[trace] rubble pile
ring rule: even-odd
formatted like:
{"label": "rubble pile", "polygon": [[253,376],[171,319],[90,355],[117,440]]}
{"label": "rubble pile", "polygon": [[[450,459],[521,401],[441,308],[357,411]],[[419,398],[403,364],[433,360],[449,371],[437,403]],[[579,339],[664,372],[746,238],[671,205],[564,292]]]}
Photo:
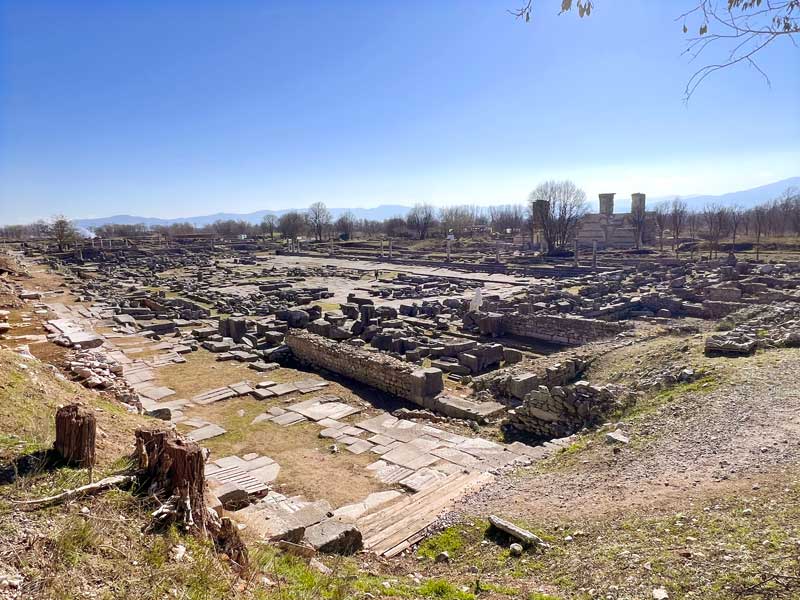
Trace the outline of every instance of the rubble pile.
{"label": "rubble pile", "polygon": [[705,352],[710,355],[744,355],[753,353],[757,348],[784,347],[800,346],[800,304],[779,304],[766,307],[759,310],[749,318],[737,324],[732,330],[712,335],[705,340]]}
{"label": "rubble pile", "polygon": [[87,349],[73,352],[67,366],[69,373],[78,381],[87,388],[98,389],[113,393],[116,399],[123,403],[139,407],[139,395],[123,377],[123,366],[108,356],[104,351],[95,349]]}
{"label": "rubble pile", "polygon": [[543,385],[527,394],[520,406],[510,411],[508,421],[511,426],[537,437],[550,439],[569,436],[585,427],[599,424],[612,412],[622,404],[617,400],[617,392],[609,386],[594,386],[585,381],[579,381],[573,385],[548,387]]}

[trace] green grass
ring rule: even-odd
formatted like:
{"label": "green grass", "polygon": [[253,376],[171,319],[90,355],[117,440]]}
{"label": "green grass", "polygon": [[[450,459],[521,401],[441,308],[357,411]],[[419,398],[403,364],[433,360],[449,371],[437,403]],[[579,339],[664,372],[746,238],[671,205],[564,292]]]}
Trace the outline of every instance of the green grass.
{"label": "green grass", "polygon": [[418,590],[420,595],[427,598],[433,598],[441,600],[473,600],[477,597],[474,594],[462,591],[446,580],[434,579],[424,583]]}
{"label": "green grass", "polygon": [[447,552],[452,557],[456,557],[461,549],[465,546],[466,542],[461,526],[452,526],[426,539],[419,547],[417,554],[419,557],[433,560],[442,552]]}
{"label": "green grass", "polygon": [[83,557],[86,552],[98,544],[98,536],[91,522],[79,516],[75,516],[57,533],[52,541],[56,558],[56,564],[61,563],[68,566],[75,566]]}

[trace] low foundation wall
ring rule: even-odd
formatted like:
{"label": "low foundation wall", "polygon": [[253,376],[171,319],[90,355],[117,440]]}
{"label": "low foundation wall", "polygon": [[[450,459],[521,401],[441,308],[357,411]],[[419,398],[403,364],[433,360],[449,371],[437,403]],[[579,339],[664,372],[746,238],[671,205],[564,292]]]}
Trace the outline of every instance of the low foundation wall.
{"label": "low foundation wall", "polygon": [[508,334],[566,345],[580,345],[601,339],[614,336],[629,328],[629,324],[571,316],[525,314],[511,313],[503,316],[502,325],[503,331]]}
{"label": "low foundation wall", "polygon": [[442,370],[432,368],[420,368],[379,352],[371,351],[335,341],[303,330],[290,330],[285,341],[298,361],[309,365],[325,369],[425,407],[430,406],[431,400],[444,389]]}

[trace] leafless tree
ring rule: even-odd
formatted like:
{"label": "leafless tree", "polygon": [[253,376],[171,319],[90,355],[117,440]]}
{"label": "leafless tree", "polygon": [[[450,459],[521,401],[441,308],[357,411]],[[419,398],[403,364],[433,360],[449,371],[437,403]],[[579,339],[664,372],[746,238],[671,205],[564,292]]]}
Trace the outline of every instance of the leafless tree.
{"label": "leafless tree", "polygon": [[713,258],[718,252],[719,241],[722,237],[725,226],[725,209],[715,203],[711,203],[704,206],[702,215],[706,229],[706,235],[709,242],[709,260]]}
{"label": "leafless tree", "polygon": [[569,241],[576,235],[580,219],[587,213],[586,193],[571,181],[564,181],[547,181],[540,184],[530,193],[528,201],[528,210],[530,221],[540,227],[550,253],[564,249]]}
{"label": "leafless tree", "polygon": [[420,240],[425,240],[430,231],[434,226],[436,222],[434,207],[426,203],[421,203],[414,206],[409,212],[406,219],[408,227],[415,231]]}
{"label": "leafless tree", "polygon": [[752,220],[754,232],[756,239],[756,260],[758,261],[760,257],[760,246],[761,238],[767,225],[768,216],[766,207],[762,205],[752,208]]}
{"label": "leafless tree", "polygon": [[272,214],[266,214],[263,218],[261,224],[262,233],[268,232],[271,240],[274,240],[274,234],[276,229],[277,223],[277,219],[276,215]]}
{"label": "leafless tree", "polygon": [[323,202],[315,202],[309,206],[307,213],[308,220],[311,227],[314,232],[317,241],[322,241],[325,234],[331,223],[331,213]]}
{"label": "leafless tree", "polygon": [[468,229],[474,226],[476,215],[472,207],[464,206],[450,206],[441,208],[439,212],[442,229],[447,233],[451,233],[456,237],[462,237]]}
{"label": "leafless tree", "polygon": [[399,237],[407,235],[408,226],[405,219],[401,217],[392,217],[383,222],[383,229],[386,234],[391,237]]}
{"label": "leafless tree", "polygon": [[348,240],[352,239],[356,224],[356,219],[352,212],[348,210],[342,213],[335,223],[336,230],[343,236],[343,239]]}
{"label": "leafless tree", "polygon": [[655,222],[658,233],[659,241],[659,250],[663,253],[663,239],[670,217],[669,213],[670,209],[668,204],[666,201],[660,203],[655,206]]}
{"label": "leafless tree", "polygon": [[[683,33],[689,36],[684,54],[696,61],[709,47],[722,47],[725,55],[723,60],[711,62],[699,68],[687,81],[684,93],[687,101],[706,78],[718,71],[740,64],[746,64],[756,69],[769,85],[769,78],[756,62],[755,57],[763,49],[780,38],[794,43],[794,35],[800,33],[800,0],[704,0],[693,0],[693,8],[677,16],[676,21],[682,22]],[[590,16],[595,5],[592,0],[560,0],[560,14],[570,12],[575,6],[580,17]],[[533,11],[534,0],[528,0],[522,7],[508,11],[519,19],[530,21]]]}
{"label": "leafless tree", "polygon": [[525,219],[523,206],[516,204],[515,205],[497,206],[493,206],[489,208],[489,218],[492,229],[497,232],[503,232],[507,230],[515,231],[522,229]]}
{"label": "leafless tree", "polygon": [[306,226],[306,220],[305,216],[297,211],[290,211],[285,213],[279,218],[277,227],[284,239],[295,239],[302,233]]}
{"label": "leafless tree", "polygon": [[736,240],[737,234],[744,220],[744,210],[740,207],[735,205],[727,208],[725,211],[724,217],[727,223],[728,229],[731,235],[732,247],[732,252],[735,253]]}
{"label": "leafless tree", "polygon": [[679,244],[679,239],[687,218],[688,209],[686,203],[677,196],[672,202],[670,209],[670,225],[672,232],[673,245],[673,250],[677,255]]}

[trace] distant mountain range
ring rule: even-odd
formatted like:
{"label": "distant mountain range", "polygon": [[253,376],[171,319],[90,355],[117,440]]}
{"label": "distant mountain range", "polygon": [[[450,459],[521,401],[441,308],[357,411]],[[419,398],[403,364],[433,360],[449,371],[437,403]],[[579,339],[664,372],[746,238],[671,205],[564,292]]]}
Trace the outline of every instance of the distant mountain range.
{"label": "distant mountain range", "polygon": [[[100,218],[74,220],[77,226],[86,230],[111,223],[126,224],[165,225],[188,222],[198,226],[206,225],[219,220],[242,220],[252,223],[260,223],[265,215],[271,214],[279,216],[294,209],[264,210],[244,214],[236,213],[219,213],[200,216],[166,219],[126,215],[118,215]],[[754,188],[718,195],[703,195],[681,196],[690,209],[698,210],[708,203],[715,203],[725,206],[739,205],[743,208],[749,208],[755,205],[778,197],[785,192],[787,188],[800,188],[800,177],[793,177]],[[392,217],[405,215],[411,207],[402,205],[381,205],[373,208],[333,208],[329,209],[334,219],[349,210],[359,219],[384,220]],[[623,213],[630,211],[630,197],[617,197],[615,204],[615,212]],[[671,201],[675,196],[647,198],[647,207],[651,208],[661,201]],[[592,210],[597,210],[597,199],[590,201]]]}
{"label": "distant mountain range", "polygon": [[[126,215],[117,215],[101,218],[77,219],[73,222],[80,228],[88,229],[112,223],[121,224],[169,225],[176,223],[191,223],[196,226],[203,226],[219,220],[242,220],[255,224],[260,223],[267,214],[279,216],[296,209],[282,209],[280,210],[263,210],[250,213],[218,213],[207,215],[167,219]],[[368,219],[381,221],[396,216],[404,216],[409,210],[410,206],[394,205],[382,205],[372,208],[329,208],[334,220],[349,209],[357,219]]]}
{"label": "distant mountain range", "polygon": [[[800,177],[792,177],[754,188],[718,195],[702,195],[680,196],[690,210],[701,210],[706,204],[715,203],[725,207],[738,206],[747,209],[763,202],[778,198],[789,188],[795,188],[800,190]],[[625,213],[630,211],[630,198],[615,198],[615,212]],[[659,197],[647,198],[647,208],[651,209],[660,202],[673,200],[676,196],[663,196]],[[597,200],[592,205],[597,209]]]}

